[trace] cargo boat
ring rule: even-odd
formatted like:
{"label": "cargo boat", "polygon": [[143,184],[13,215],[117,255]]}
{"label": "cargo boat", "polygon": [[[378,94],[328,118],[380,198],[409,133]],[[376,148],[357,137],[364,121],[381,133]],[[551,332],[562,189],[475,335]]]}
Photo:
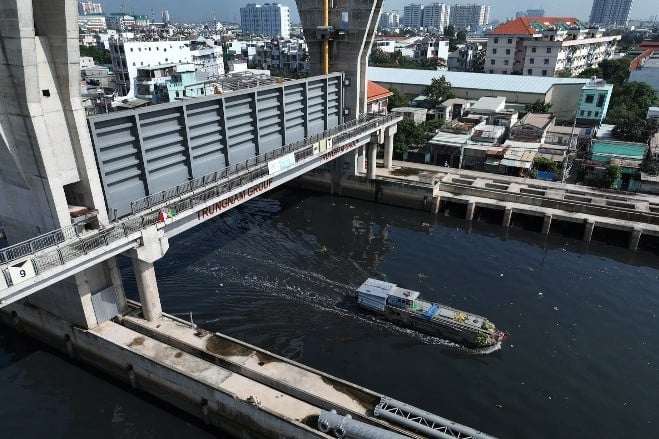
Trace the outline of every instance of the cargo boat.
{"label": "cargo boat", "polygon": [[494,324],[484,317],[462,311],[447,306],[429,302],[420,298],[419,292],[399,287],[396,284],[370,278],[357,289],[358,294],[357,301],[359,305],[382,316],[386,319],[400,325],[434,336],[452,341],[470,348],[483,348],[497,345],[508,337],[508,333],[497,329]]}

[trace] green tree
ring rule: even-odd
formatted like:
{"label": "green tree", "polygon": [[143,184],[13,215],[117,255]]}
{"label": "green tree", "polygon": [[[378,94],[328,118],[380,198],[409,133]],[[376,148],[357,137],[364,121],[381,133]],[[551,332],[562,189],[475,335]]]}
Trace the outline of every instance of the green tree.
{"label": "green tree", "polygon": [[371,52],[370,61],[372,65],[386,65],[391,63],[391,59],[389,55],[382,50],[377,48]]}
{"label": "green tree", "polygon": [[657,105],[659,101],[652,86],[644,82],[634,81],[614,87],[605,122],[616,125],[627,119],[631,115],[643,120],[646,118],[648,107]]}
{"label": "green tree", "polygon": [[534,103],[530,104],[526,104],[525,107],[526,111],[532,113],[545,113],[550,112],[550,111],[552,104],[547,102],[545,102],[541,99],[537,99]]}
{"label": "green tree", "polygon": [[558,166],[556,162],[546,157],[536,156],[533,161],[534,167],[538,170],[544,172],[554,172],[554,173],[558,171]]}
{"label": "green tree", "polygon": [[466,43],[467,39],[467,33],[463,30],[461,30],[457,32],[455,36],[455,39],[458,44],[462,44]]}
{"label": "green tree", "polygon": [[604,60],[599,63],[599,68],[602,73],[602,78],[608,82],[617,85],[622,85],[628,78],[630,74],[630,68],[631,59],[627,58],[620,58],[614,60],[610,59]]}
{"label": "green tree", "polygon": [[453,97],[452,88],[450,82],[449,83],[443,75],[441,77],[432,79],[431,84],[425,88],[424,93],[429,108],[434,109],[442,102],[447,99]]}
{"label": "green tree", "polygon": [[393,108],[405,107],[410,105],[409,99],[402,94],[396,89],[396,88],[392,87],[388,89],[393,93],[388,99],[388,110],[391,110]]}
{"label": "green tree", "polygon": [[405,117],[397,126],[397,131],[394,137],[394,150],[398,155],[408,150],[409,146],[414,146],[424,144],[426,143],[425,129],[421,126],[417,125],[412,119]]}
{"label": "green tree", "polygon": [[578,77],[583,78],[590,78],[594,76],[598,77],[599,78],[603,78],[602,70],[598,67],[588,67],[579,74]]}
{"label": "green tree", "polygon": [[636,117],[632,115],[628,115],[625,119],[620,120],[618,124],[613,128],[612,133],[614,137],[619,140],[629,141],[643,143],[647,143],[652,136],[656,133],[659,127],[656,119],[644,119]]}
{"label": "green tree", "polygon": [[91,47],[80,45],[80,56],[85,56],[92,57],[96,64],[112,64],[111,58],[110,51],[96,47]]}
{"label": "green tree", "polygon": [[572,77],[570,70],[562,69],[555,71],[555,76],[559,78],[568,78]]}
{"label": "green tree", "polygon": [[444,30],[444,36],[450,39],[453,38],[455,38],[456,31],[455,30],[455,26],[453,25],[448,25]]}
{"label": "green tree", "polygon": [[484,71],[485,59],[485,49],[482,49],[477,51],[474,55],[472,62],[471,71],[474,72],[483,73]]}
{"label": "green tree", "polygon": [[616,165],[609,165],[605,167],[604,179],[604,183],[607,188],[614,188],[616,181],[622,177],[622,170],[620,166]]}

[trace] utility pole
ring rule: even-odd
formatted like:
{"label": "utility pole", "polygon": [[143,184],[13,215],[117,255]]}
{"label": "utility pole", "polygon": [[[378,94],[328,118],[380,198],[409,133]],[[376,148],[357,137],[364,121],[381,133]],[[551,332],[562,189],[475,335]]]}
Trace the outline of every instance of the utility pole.
{"label": "utility pole", "polygon": [[[572,147],[573,142],[574,138],[573,138],[576,125],[577,110],[575,110],[572,128],[568,144],[568,147],[564,154],[563,165],[563,170],[562,174],[561,183],[564,184],[571,169],[572,164],[568,165],[569,152]],[[574,142],[575,144],[575,154],[577,149],[578,139]]]}

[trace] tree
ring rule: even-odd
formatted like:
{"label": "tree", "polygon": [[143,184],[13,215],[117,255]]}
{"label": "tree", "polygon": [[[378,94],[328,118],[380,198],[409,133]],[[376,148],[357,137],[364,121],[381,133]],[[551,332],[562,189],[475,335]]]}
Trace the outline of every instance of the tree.
{"label": "tree", "polygon": [[632,115],[628,115],[627,117],[619,121],[612,131],[613,137],[620,140],[643,143],[647,143],[652,136],[656,133],[659,127],[656,119],[644,119],[636,117]]}
{"label": "tree", "polygon": [[397,124],[397,131],[394,137],[394,150],[397,154],[401,154],[406,151],[407,151],[410,145],[416,145],[425,144],[426,141],[425,130],[422,126],[417,125],[411,118],[404,117],[402,121]]}
{"label": "tree", "polygon": [[628,78],[630,74],[630,66],[631,60],[627,58],[620,58],[614,60],[610,59],[604,60],[599,63],[599,68],[602,73],[602,78],[608,82],[617,85],[622,85]]}
{"label": "tree", "polygon": [[448,25],[444,30],[444,36],[450,39],[454,38],[455,36],[455,26],[453,25]]}
{"label": "tree", "polygon": [[537,99],[534,103],[530,104],[526,104],[525,107],[526,111],[532,113],[546,113],[550,111],[552,104],[544,101],[541,99]]}
{"label": "tree", "polygon": [[424,93],[426,97],[426,101],[430,108],[433,109],[437,107],[440,103],[449,98],[453,97],[451,85],[442,74],[442,77],[432,79],[431,84],[425,88]]}
{"label": "tree", "polygon": [[583,78],[590,78],[594,76],[599,78],[603,78],[602,70],[598,67],[588,67],[579,74],[578,77]]}
{"label": "tree", "polygon": [[607,188],[614,188],[616,181],[622,177],[622,170],[620,166],[616,165],[609,165],[605,167],[604,179],[604,183]]}
{"label": "tree", "polygon": [[484,71],[485,59],[485,49],[480,49],[475,53],[473,58],[472,60],[471,71],[474,72],[483,73]]}
{"label": "tree", "polygon": [[372,65],[384,65],[391,64],[391,56],[379,48],[375,48],[371,53],[370,60]]}
{"label": "tree", "polygon": [[466,43],[467,39],[467,33],[463,30],[461,30],[456,33],[455,39],[457,43],[462,44]]}
{"label": "tree", "polygon": [[536,156],[533,161],[534,167],[538,170],[544,172],[552,172],[554,173],[558,171],[558,166],[556,162],[548,158],[540,156]]}
{"label": "tree", "polygon": [[571,74],[570,70],[564,69],[559,69],[561,70],[556,70],[555,75],[556,77],[561,78],[568,78],[572,77],[572,72]]}
{"label": "tree", "polygon": [[410,101],[395,88],[392,87],[388,89],[393,93],[388,99],[388,110],[391,110],[392,108],[396,108],[409,106]]}
{"label": "tree", "polygon": [[112,64],[111,58],[110,51],[96,47],[91,47],[80,45],[80,56],[85,56],[92,57],[97,64]]}
{"label": "tree", "polygon": [[646,117],[648,108],[657,104],[659,101],[652,86],[644,82],[633,81],[622,85],[614,86],[608,113],[605,122],[616,125],[627,119],[631,115],[644,120]]}

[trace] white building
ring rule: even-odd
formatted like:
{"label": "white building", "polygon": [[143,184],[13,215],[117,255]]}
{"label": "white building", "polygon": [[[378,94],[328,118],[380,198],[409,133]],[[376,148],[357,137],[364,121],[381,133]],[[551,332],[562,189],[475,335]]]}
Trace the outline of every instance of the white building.
{"label": "white building", "polygon": [[106,17],[107,28],[121,32],[134,29],[136,24],[133,16],[125,14],[119,13],[113,13]]}
{"label": "white building", "polygon": [[395,11],[393,12],[382,12],[380,18],[379,25],[378,27],[382,29],[396,29],[400,27],[400,15]]}
{"label": "white building", "polygon": [[633,0],[593,0],[593,3],[589,20],[591,24],[595,24],[607,26],[609,25],[620,26],[626,26],[628,22],[631,8]]}
{"label": "white building", "polygon": [[418,4],[410,4],[404,7],[403,22],[403,28],[419,28],[423,26],[423,17],[424,5]]}
{"label": "white building", "polygon": [[612,58],[619,36],[604,36],[601,29],[594,27],[588,27],[577,19],[572,17],[543,17],[541,23],[537,17],[521,17],[500,25],[489,34],[484,69],[485,73],[542,76],[554,76],[559,72],[567,71],[572,76],[577,75],[588,67],[597,67],[601,60]]}
{"label": "white building", "polygon": [[103,31],[107,29],[106,17],[102,15],[82,15],[82,14],[78,16],[78,25],[79,29],[89,32],[99,32]]}
{"label": "white building", "polygon": [[261,5],[254,3],[250,3],[240,9],[241,28],[244,33],[266,35],[272,37],[281,37],[288,38],[290,35],[290,19],[289,8],[276,3],[268,3]]}
{"label": "white building", "polygon": [[449,41],[435,38],[424,38],[416,42],[414,49],[414,58],[417,62],[431,58],[440,58],[447,62],[449,54]]}
{"label": "white building", "polygon": [[423,14],[423,26],[426,30],[435,31],[442,33],[449,24],[450,8],[447,4],[441,3],[433,3],[424,7]]}
{"label": "white building", "polygon": [[100,3],[93,3],[92,1],[82,2],[82,1],[78,3],[78,11],[80,15],[87,15],[94,14],[98,15],[102,14],[102,7]]}
{"label": "white building", "polygon": [[137,75],[137,68],[171,63],[176,64],[182,64],[189,63],[194,64],[197,71],[206,72],[208,76],[218,76],[224,74],[224,66],[221,46],[211,46],[205,40],[185,41],[156,41],[152,42],[136,41],[129,41],[120,37],[109,39],[109,46],[118,89],[117,91],[120,96],[134,97],[134,81]]}
{"label": "white building", "polygon": [[463,30],[476,31],[489,23],[490,7],[489,5],[476,4],[457,4],[451,6],[449,23],[455,27],[456,31]]}

